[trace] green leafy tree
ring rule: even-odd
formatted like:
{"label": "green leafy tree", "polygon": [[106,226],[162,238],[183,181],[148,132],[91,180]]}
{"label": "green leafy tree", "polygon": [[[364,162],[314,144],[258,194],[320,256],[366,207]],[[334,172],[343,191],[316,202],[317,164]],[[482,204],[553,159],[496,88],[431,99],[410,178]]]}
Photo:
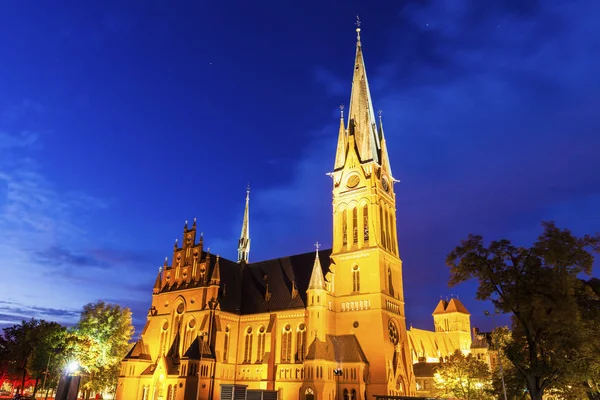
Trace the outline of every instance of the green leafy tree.
{"label": "green leafy tree", "polygon": [[129,348],[129,344],[134,332],[130,309],[100,301],[84,306],[80,319],[74,330],[77,340],[76,346],[80,365],[89,375],[82,388],[87,391],[86,397],[92,392],[101,392],[107,389],[115,390],[118,377],[120,362],[125,356]]}
{"label": "green leafy tree", "polygon": [[502,383],[503,380],[506,391],[508,400],[525,400],[528,398],[526,382],[522,375],[518,372],[505,353],[506,349],[512,342],[512,334],[508,326],[497,327],[492,333],[491,344],[489,351],[492,371],[492,380],[493,392],[496,398],[500,399],[504,399],[504,389]]}
{"label": "green leafy tree", "polygon": [[60,344],[64,343],[68,334],[66,328],[55,322],[31,319],[27,321],[22,321],[20,325],[15,325],[3,329],[3,334],[0,338],[0,355],[7,375],[18,376],[22,379],[19,389],[21,393],[27,376],[35,379],[34,388],[34,395],[46,374],[55,371],[61,363],[60,357],[54,355],[61,350]]}
{"label": "green leafy tree", "polygon": [[491,387],[491,378],[489,369],[486,363],[477,359],[471,354],[465,356],[460,350],[456,350],[453,354],[449,356],[447,361],[441,364],[437,369],[434,376],[434,387],[438,396],[456,398],[463,400],[485,400],[494,398],[490,395]]}
{"label": "green leafy tree", "polygon": [[493,241],[486,247],[481,236],[471,234],[447,256],[447,263],[451,269],[450,286],[475,278],[479,281],[477,296],[479,300],[490,300],[500,311],[511,315],[512,325],[512,340],[504,349],[507,358],[526,382],[529,395],[533,400],[541,400],[544,393],[551,391],[575,390],[584,386],[586,372],[593,368],[600,358],[597,347],[593,350],[588,343],[597,343],[597,339],[591,334],[597,325],[587,317],[597,311],[582,309],[582,303],[594,307],[598,296],[577,277],[582,273],[590,276],[594,259],[592,252],[600,250],[600,235],[576,237],[568,230],[557,228],[553,222],[543,222],[544,231],[531,247],[516,247],[507,240]]}

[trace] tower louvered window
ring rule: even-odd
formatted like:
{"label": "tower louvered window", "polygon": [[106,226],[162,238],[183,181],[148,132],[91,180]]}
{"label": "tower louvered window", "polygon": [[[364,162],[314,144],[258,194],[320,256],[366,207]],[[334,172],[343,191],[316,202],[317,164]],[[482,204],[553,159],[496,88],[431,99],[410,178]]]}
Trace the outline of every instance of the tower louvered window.
{"label": "tower louvered window", "polygon": [[282,333],[281,350],[281,362],[291,362],[292,336],[291,328],[289,324],[287,324],[284,329]]}
{"label": "tower louvered window", "polygon": [[358,266],[356,264],[353,268],[352,274],[353,278],[353,291],[355,292],[359,292],[360,290],[360,271]]}
{"label": "tower louvered window", "polygon": [[357,213],[358,215],[357,208],[353,208],[352,213],[352,224],[353,224],[352,228],[353,232],[353,242],[354,244],[358,243],[358,228],[357,224],[358,218]]}
{"label": "tower louvered window", "polygon": [[369,235],[369,222],[368,209],[368,205],[364,205],[363,210],[363,231],[364,235],[363,239],[366,245],[367,243],[368,245]]}
{"label": "tower louvered window", "polygon": [[345,210],[343,211],[342,212],[342,229],[343,241],[343,245],[347,245],[347,215]]}
{"label": "tower louvered window", "polygon": [[248,327],[246,332],[245,339],[245,344],[244,357],[243,362],[245,363],[249,363],[251,362],[252,352],[252,328]]}

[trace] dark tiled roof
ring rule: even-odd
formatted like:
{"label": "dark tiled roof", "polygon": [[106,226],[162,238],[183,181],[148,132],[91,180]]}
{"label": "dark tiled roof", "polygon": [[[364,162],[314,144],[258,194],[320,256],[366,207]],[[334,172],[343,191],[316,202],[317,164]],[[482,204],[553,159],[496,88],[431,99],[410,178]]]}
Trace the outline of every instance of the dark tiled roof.
{"label": "dark tiled roof", "polygon": [[413,369],[415,377],[421,377],[419,378],[428,377],[433,377],[435,372],[436,368],[440,366],[440,363],[432,363],[421,362],[413,364]]}
{"label": "dark tiled roof", "polygon": [[[315,253],[311,252],[292,256],[252,263],[245,266],[243,274],[243,282],[242,297],[244,301],[241,308],[242,314],[249,314],[296,308],[305,308],[306,302],[306,295],[315,258]],[[328,272],[330,249],[318,252],[324,275]],[[293,281],[297,289],[297,296],[292,296]],[[267,302],[265,296],[268,284],[270,296]]]}
{"label": "dark tiled roof", "polygon": [[[305,308],[306,302],[306,291],[308,287],[315,258],[315,252],[301,254],[252,263],[243,266],[236,262],[221,257],[219,261],[220,279],[219,301],[221,310],[238,314],[251,314],[297,308]],[[319,258],[324,276],[327,272],[330,262],[331,249],[319,250]],[[162,292],[190,289],[199,287],[201,283],[192,282],[163,287]],[[211,255],[207,276],[212,276],[217,256]],[[296,296],[292,295],[293,281],[297,290]],[[206,260],[206,252],[202,251],[202,260]],[[266,301],[267,284],[270,295]]]}
{"label": "dark tiled roof", "polygon": [[149,349],[147,345],[143,341],[143,339],[139,339],[134,345],[124,359],[137,359],[150,360],[151,358]]}
{"label": "dark tiled roof", "polygon": [[368,363],[365,355],[355,335],[349,334],[351,335],[340,335],[336,336],[327,334],[325,342],[315,339],[309,347],[306,359],[309,360],[323,360],[334,361],[342,363],[351,362],[361,362]]}

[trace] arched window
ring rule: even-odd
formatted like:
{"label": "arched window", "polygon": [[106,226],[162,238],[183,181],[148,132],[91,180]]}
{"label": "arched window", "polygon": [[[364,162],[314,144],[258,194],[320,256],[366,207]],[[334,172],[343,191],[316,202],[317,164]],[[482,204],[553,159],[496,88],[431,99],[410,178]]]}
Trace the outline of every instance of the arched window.
{"label": "arched window", "polygon": [[383,209],[383,205],[380,205],[380,221],[381,245],[385,248],[387,248],[387,246],[385,238],[384,220]]}
{"label": "arched window", "polygon": [[265,348],[265,327],[261,325],[259,328],[258,335],[257,340],[258,338],[257,349],[257,362],[262,362],[263,358],[264,358]]}
{"label": "arched window", "polygon": [[347,245],[347,215],[346,210],[343,210],[342,213],[342,229],[343,241],[343,245]]}
{"label": "arched window", "polygon": [[315,397],[314,392],[311,388],[307,388],[305,392],[305,400],[314,400]]}
{"label": "arched window", "polygon": [[251,362],[252,352],[252,328],[248,327],[246,331],[245,338],[245,344],[244,357],[243,362],[245,363],[249,363]]}
{"label": "arched window", "polygon": [[183,349],[183,353],[185,353],[192,343],[194,338],[194,331],[196,323],[195,319],[191,319],[188,323],[187,327],[186,328],[186,332]]}
{"label": "arched window", "polygon": [[142,391],[142,400],[148,400],[148,386],[143,386]]}
{"label": "arched window", "polygon": [[386,240],[387,246],[385,247],[389,250],[391,250],[391,244],[389,226],[389,216],[387,208],[385,209],[384,210],[384,219],[386,236]]}
{"label": "arched window", "polygon": [[358,218],[357,213],[358,215],[357,209],[355,206],[352,210],[352,222],[353,238],[353,242],[354,244],[358,243],[358,228],[357,224]]}
{"label": "arched window", "polygon": [[353,291],[355,292],[359,292],[360,290],[360,271],[358,266],[356,264],[353,268],[352,274],[353,280]]}
{"label": "arched window", "polygon": [[305,356],[306,348],[306,341],[307,337],[306,326],[303,322],[298,327],[297,333],[296,350],[296,361],[303,361]]}
{"label": "arched window", "polygon": [[351,398],[352,400],[356,400],[357,398],[356,396],[357,394],[355,389],[352,389],[351,392]]}
{"label": "arched window", "polygon": [[392,211],[390,210],[388,214],[389,218],[389,230],[388,230],[390,238],[390,250],[394,253],[396,252],[395,235],[394,220]]}
{"label": "arched window", "polygon": [[282,333],[281,350],[281,362],[291,362],[292,337],[291,328],[290,324],[286,324]]}
{"label": "arched window", "polygon": [[344,389],[343,392],[343,399],[346,400],[350,400],[349,397],[349,393],[347,389]]}
{"label": "arched window", "polygon": [[393,298],[394,294],[393,279],[393,275],[391,270],[392,269],[388,267],[388,291]]}
{"label": "arched window", "polygon": [[167,391],[167,400],[173,400],[172,391],[172,385],[169,385]]}
{"label": "arched window", "polygon": [[228,362],[228,355],[229,339],[230,331],[229,326],[226,326],[225,331],[224,341],[223,352],[223,362],[226,363]]}
{"label": "arched window", "polygon": [[165,354],[165,348],[167,340],[168,334],[168,329],[169,325],[167,321],[165,320],[163,324],[162,329],[160,335],[160,339],[158,353],[159,351],[159,356]]}
{"label": "arched window", "polygon": [[368,244],[369,238],[369,223],[368,210],[368,206],[366,203],[363,208],[363,233],[364,235],[363,239],[366,245],[367,242]]}

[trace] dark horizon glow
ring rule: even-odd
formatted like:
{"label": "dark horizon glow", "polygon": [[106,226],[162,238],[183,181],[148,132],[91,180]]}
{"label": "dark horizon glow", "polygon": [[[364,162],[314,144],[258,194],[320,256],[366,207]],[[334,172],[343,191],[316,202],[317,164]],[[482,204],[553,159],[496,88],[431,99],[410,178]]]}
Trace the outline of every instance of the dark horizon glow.
{"label": "dark horizon glow", "polygon": [[355,46],[354,15],[360,13],[365,62],[375,109],[382,109],[390,160],[396,180],[398,241],[403,263],[407,324],[430,330],[433,326],[431,314],[440,298],[457,295],[472,314],[472,325],[490,329],[493,323],[482,314],[490,305],[474,300],[475,282],[448,289],[445,256],[470,232],[490,240],[506,238],[528,246],[541,232],[540,220],[551,220],[579,235],[600,231],[600,156],[600,77],[600,30],[595,20],[600,4],[591,0],[561,1],[383,1],[369,8],[357,0],[340,5],[314,1],[291,5],[272,0],[257,4],[231,0],[226,5],[185,2],[174,4],[119,2],[53,4],[21,2],[6,5],[0,16],[0,173],[0,264],[4,273],[0,325],[5,326],[32,317],[73,324],[83,304],[101,299],[132,308],[138,334],[146,317],[157,270],[182,232],[184,221],[196,218],[210,252],[235,260],[248,181],[252,187],[250,203],[251,262],[314,250],[315,241],[331,246],[331,180],[326,175],[333,167],[340,104],[349,102]]}

